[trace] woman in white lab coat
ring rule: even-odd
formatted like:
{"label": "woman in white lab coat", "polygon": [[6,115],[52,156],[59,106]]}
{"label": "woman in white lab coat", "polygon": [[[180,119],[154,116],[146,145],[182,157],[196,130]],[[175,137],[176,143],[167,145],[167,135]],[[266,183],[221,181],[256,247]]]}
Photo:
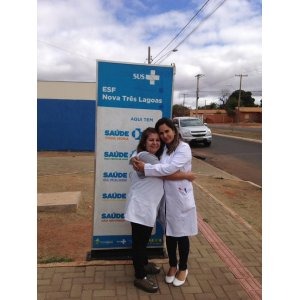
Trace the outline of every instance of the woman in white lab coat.
{"label": "woman in white lab coat", "polygon": [[[198,231],[197,220],[197,215],[192,183],[186,179],[173,181],[165,179],[164,182],[165,220],[165,224],[166,242],[169,259],[170,268],[164,280],[168,283],[173,283],[174,286],[180,286],[184,284],[188,274],[187,264],[189,252],[189,236],[197,235]],[[186,172],[191,171],[191,166],[192,156],[190,146],[186,143],[180,140],[179,134],[177,129],[171,120],[167,118],[162,118],[156,122],[155,128],[159,134],[160,138],[165,144],[165,148],[160,160],[160,164],[153,165],[136,160],[135,159],[133,164],[135,169],[139,171],[144,171],[145,176],[165,176],[178,171]],[[176,253],[178,247],[179,258],[179,262]]]}
{"label": "woman in white lab coat", "polygon": [[[163,181],[161,177],[145,177],[142,173],[134,172],[130,172],[131,186],[128,195],[125,210],[125,220],[131,222],[132,232],[132,257],[135,270],[135,276],[134,285],[139,288],[152,293],[158,291],[158,286],[146,277],[147,274],[156,274],[160,272],[160,268],[153,263],[149,263],[146,251],[147,245],[156,220],[159,206],[164,193]],[[155,164],[159,163],[159,158],[163,149],[159,136],[155,128],[149,127],[143,131],[135,156],[140,160],[150,164]],[[179,172],[168,177],[178,180],[184,178],[191,180],[195,179],[194,173],[188,172],[186,173]]]}

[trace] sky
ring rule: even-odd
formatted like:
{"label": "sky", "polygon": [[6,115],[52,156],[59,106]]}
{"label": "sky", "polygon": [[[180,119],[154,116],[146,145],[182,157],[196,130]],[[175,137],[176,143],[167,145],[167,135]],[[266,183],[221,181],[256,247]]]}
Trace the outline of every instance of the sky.
{"label": "sky", "polygon": [[262,97],[262,0],[163,0],[85,0],[37,0],[37,79],[48,81],[67,81],[96,82],[96,60],[103,60],[136,63],[148,63],[148,47],[150,47],[151,63],[162,65],[176,64],[176,72],[173,91],[173,104],[183,104],[188,107],[196,108],[197,73],[202,75],[199,80],[199,107],[214,102],[221,105],[219,98],[240,88],[240,74],[247,75],[242,78],[242,90],[251,91],[258,105]]}

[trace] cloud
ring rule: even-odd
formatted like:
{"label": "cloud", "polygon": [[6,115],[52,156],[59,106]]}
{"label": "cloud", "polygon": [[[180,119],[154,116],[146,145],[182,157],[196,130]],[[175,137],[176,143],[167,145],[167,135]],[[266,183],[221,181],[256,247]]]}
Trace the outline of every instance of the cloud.
{"label": "cloud", "polygon": [[[38,0],[38,80],[96,81],[96,59],[140,63],[146,63],[148,46],[151,46],[151,53],[153,58],[170,42],[187,23],[204,2],[199,5],[197,1],[165,1],[133,1],[119,0],[115,1],[47,0]],[[244,79],[243,83],[246,90],[261,90],[261,1],[238,0],[226,1],[216,12],[209,16],[222,0],[212,0],[191,23],[189,27],[161,54],[169,53],[161,63],[167,65],[175,62],[176,68],[176,74],[174,84],[174,102],[181,102],[180,94],[184,92],[194,94],[196,89],[195,75],[199,73],[206,74],[200,81],[202,91],[209,91],[210,99],[218,99],[220,91],[226,87],[234,91],[240,86],[235,74],[248,73],[248,77]],[[192,30],[196,30],[188,38],[184,39]],[[178,45],[176,53],[169,52]],[[200,98],[205,94],[201,93]]]}

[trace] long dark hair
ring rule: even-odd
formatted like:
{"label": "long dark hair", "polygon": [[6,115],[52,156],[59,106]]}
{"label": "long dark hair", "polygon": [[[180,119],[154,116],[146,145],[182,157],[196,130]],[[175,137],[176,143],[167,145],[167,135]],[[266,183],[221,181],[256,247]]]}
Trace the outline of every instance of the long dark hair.
{"label": "long dark hair", "polygon": [[156,122],[155,127],[156,130],[159,134],[159,128],[161,125],[165,125],[172,129],[175,133],[174,140],[168,145],[166,145],[168,150],[167,149],[167,154],[170,154],[175,151],[180,142],[180,138],[179,133],[176,126],[174,124],[172,120],[168,118],[161,118]]}
{"label": "long dark hair", "polygon": [[[137,149],[137,153],[141,152],[142,151],[147,151],[146,146],[146,142],[150,134],[158,134],[157,130],[156,129],[152,127],[147,127],[142,133],[141,138],[138,144]],[[161,142],[159,150],[155,153],[155,154],[159,159],[163,151],[163,147],[164,147],[163,143]]]}

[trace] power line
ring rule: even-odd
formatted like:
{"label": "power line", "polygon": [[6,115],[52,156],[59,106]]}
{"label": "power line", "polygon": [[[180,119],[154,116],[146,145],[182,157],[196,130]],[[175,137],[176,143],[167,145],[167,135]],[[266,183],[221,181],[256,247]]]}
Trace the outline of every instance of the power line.
{"label": "power line", "polygon": [[200,12],[207,4],[210,0],[207,0],[204,4],[195,14],[189,21],[178,33],[162,50],[152,59],[154,60],[172,43],[175,39],[179,37],[179,36],[187,27],[192,21]]}
{"label": "power line", "polygon": [[82,58],[95,61],[95,59],[94,58],[90,58],[80,54],[73,52],[70,51],[58,46],[45,41],[41,40],[38,39],[37,41],[45,44],[52,47],[60,50],[70,54],[73,55],[78,56]]}
{"label": "power line", "polygon": [[[184,43],[203,23],[204,22],[216,12],[226,1],[227,0],[222,0],[215,8],[215,9],[202,20],[200,22],[190,33],[177,44],[174,48],[174,49],[178,49],[178,47]],[[156,63],[160,63],[168,57],[172,52],[172,51],[168,53],[168,56],[159,58],[156,62]]]}
{"label": "power line", "polygon": [[[176,48],[178,48],[182,43],[186,41],[188,37],[198,29],[201,24],[202,26],[202,23],[198,24],[182,41],[177,45],[176,45],[175,49]],[[214,14],[217,10],[219,8],[227,1],[225,0],[223,0],[213,11],[202,20],[202,22],[206,21],[210,16]]]}
{"label": "power line", "polygon": [[[220,90],[211,90],[213,91],[207,90],[200,90],[197,92],[202,93],[216,94],[220,92]],[[195,92],[191,92],[189,93],[180,93],[180,95],[185,95],[189,97],[195,97]],[[251,93],[262,93],[262,91],[260,90],[250,90]]]}
{"label": "power line", "polygon": [[[216,81],[208,85],[209,88],[211,88],[219,84],[220,83],[231,80],[236,76],[231,75],[233,76],[227,77],[227,78]],[[258,70],[258,68],[250,70],[246,70],[247,73],[257,72]],[[262,88],[255,88],[257,91],[261,89]]]}
{"label": "power line", "polygon": [[[199,90],[198,93],[199,96],[201,96],[201,98],[206,97],[216,97],[220,96],[222,91],[220,90],[211,90],[213,91],[207,90]],[[193,101],[194,101],[195,93],[197,92],[193,91],[186,91],[183,93],[179,93],[179,97],[185,96],[184,97],[184,102],[188,101],[186,100]],[[262,91],[257,89],[244,89],[245,91],[250,92],[253,97],[261,97],[262,95]],[[237,90],[230,89],[229,94],[233,94],[232,93]]]}
{"label": "power line", "polygon": [[185,100],[186,96],[188,96],[190,95],[186,93],[184,93],[180,95],[183,95],[183,99],[184,97],[183,102],[183,107],[185,104]]}

